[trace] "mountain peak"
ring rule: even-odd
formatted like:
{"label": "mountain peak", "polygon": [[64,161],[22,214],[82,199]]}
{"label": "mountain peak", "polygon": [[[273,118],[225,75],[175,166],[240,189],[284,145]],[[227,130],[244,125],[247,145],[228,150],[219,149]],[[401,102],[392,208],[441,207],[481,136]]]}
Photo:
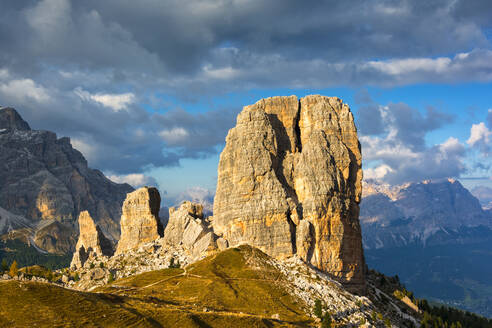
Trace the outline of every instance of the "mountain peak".
{"label": "mountain peak", "polygon": [[4,129],[11,130],[31,130],[29,124],[25,121],[23,119],[19,114],[14,108],[6,107],[0,107],[0,130]]}

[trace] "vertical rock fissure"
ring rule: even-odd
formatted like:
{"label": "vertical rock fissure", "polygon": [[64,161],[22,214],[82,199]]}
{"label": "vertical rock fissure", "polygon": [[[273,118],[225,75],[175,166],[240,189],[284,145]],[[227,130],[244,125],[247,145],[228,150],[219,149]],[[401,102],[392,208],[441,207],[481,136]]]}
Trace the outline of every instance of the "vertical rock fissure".
{"label": "vertical rock fissure", "polygon": [[297,237],[296,225],[293,221],[291,217],[291,210],[289,209],[286,214],[289,225],[289,226],[291,237],[292,248],[293,254],[296,254],[297,252],[296,235]]}
{"label": "vertical rock fissure", "polygon": [[295,139],[295,147],[299,153],[302,152],[301,133],[300,125],[299,124],[301,112],[301,102],[302,101],[298,100],[298,105],[297,114],[294,119],[294,123]]}

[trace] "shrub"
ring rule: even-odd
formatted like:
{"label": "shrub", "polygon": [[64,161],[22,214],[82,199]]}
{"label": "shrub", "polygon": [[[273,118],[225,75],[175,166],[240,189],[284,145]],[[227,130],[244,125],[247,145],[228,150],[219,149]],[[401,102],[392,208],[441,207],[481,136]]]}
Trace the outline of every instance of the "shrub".
{"label": "shrub", "polygon": [[322,318],[322,322],[321,327],[324,328],[331,328],[332,319],[330,314],[327,312],[325,312],[324,316]]}
{"label": "shrub", "polygon": [[93,263],[90,264],[90,269],[93,269],[95,266],[95,264]]}
{"label": "shrub", "polygon": [[314,312],[315,316],[321,319],[322,319],[323,313],[322,308],[322,304],[320,299],[316,299],[315,302],[314,308]]}
{"label": "shrub", "polygon": [[1,263],[1,270],[3,271],[7,271],[8,269],[8,265],[6,259],[3,259]]}
{"label": "shrub", "polygon": [[108,280],[108,283],[112,283],[114,280],[114,276],[112,272],[110,272]]}

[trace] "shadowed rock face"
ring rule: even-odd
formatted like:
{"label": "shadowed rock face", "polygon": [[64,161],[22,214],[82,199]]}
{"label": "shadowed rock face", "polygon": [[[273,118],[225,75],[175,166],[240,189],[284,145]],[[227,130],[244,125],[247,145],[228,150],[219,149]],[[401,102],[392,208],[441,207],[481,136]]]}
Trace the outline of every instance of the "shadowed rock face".
{"label": "shadowed rock face", "polygon": [[114,251],[112,243],[106,238],[100,228],[94,222],[88,211],[82,211],[79,216],[79,228],[80,232],[78,241],[76,245],[76,251],[72,259],[71,266],[73,268],[78,268],[82,267],[87,259],[91,256],[100,256],[104,255],[109,257],[113,255]]}
{"label": "shadowed rock face", "polygon": [[138,248],[141,245],[153,241],[158,238],[163,236],[163,228],[159,218],[159,212],[161,199],[158,190],[155,188],[143,187],[133,192],[128,194],[122,208],[121,227],[121,237],[118,243],[116,253],[118,254],[130,249]]}
{"label": "shadowed rock face", "polygon": [[69,137],[58,138],[54,132],[31,130],[29,126],[13,108],[0,108],[0,206],[11,213],[26,218],[34,229],[30,237],[41,248],[53,253],[65,253],[73,250],[76,242],[76,230],[77,219],[81,211],[88,210],[96,222],[110,239],[118,240],[120,234],[119,223],[121,208],[125,195],[134,189],[129,185],[113,183],[97,170],[90,169],[81,153],[72,147]]}
{"label": "shadowed rock face", "polygon": [[362,175],[360,146],[351,111],[338,97],[308,96],[299,100],[294,96],[263,99],[251,106],[246,106],[238,116],[236,127],[230,130],[226,139],[226,146],[220,157],[217,190],[214,202],[213,228],[216,233],[226,238],[231,246],[248,243],[261,249],[270,255],[281,259],[296,254],[316,267],[329,273],[355,290],[363,291],[364,287],[364,262],[358,217]]}

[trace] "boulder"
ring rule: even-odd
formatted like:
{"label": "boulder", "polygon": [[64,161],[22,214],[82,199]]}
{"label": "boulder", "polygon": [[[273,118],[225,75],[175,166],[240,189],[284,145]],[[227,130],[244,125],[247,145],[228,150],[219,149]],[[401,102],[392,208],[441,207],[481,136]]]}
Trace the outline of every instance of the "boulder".
{"label": "boulder", "polygon": [[113,255],[114,251],[112,243],[105,236],[99,227],[94,222],[88,211],[82,211],[79,216],[79,238],[76,246],[76,250],[72,258],[71,267],[75,269],[83,267],[87,259],[99,256],[105,256],[109,257]]}
{"label": "boulder", "polygon": [[116,254],[119,254],[127,250],[139,248],[142,245],[151,242],[155,240],[163,235],[163,227],[159,218],[159,212],[161,199],[158,190],[152,187],[143,187],[128,194],[122,208],[121,227],[121,237],[117,246]]}
{"label": "boulder", "polygon": [[336,278],[355,291],[363,291],[365,287],[364,276],[364,261],[358,216],[362,178],[360,146],[352,114],[348,106],[337,97],[326,97],[315,95],[299,99],[294,96],[263,99],[253,105],[245,107],[238,117],[236,126],[228,132],[225,147],[220,157],[217,187],[214,203],[212,224],[215,233],[227,240],[230,246],[247,243],[259,248],[271,256],[281,259],[297,254],[305,261]]}
{"label": "boulder", "polygon": [[186,251],[192,254],[193,258],[198,258],[202,256],[207,255],[211,252],[217,249],[216,242],[216,236],[213,232],[208,221],[204,218],[202,205],[193,203],[188,201],[184,201],[177,210],[173,207],[169,209],[169,221],[164,232],[163,242],[168,245],[182,245]]}

